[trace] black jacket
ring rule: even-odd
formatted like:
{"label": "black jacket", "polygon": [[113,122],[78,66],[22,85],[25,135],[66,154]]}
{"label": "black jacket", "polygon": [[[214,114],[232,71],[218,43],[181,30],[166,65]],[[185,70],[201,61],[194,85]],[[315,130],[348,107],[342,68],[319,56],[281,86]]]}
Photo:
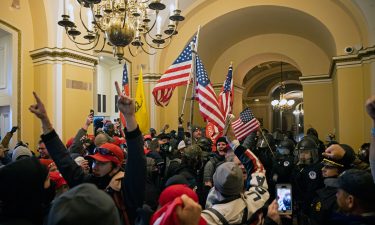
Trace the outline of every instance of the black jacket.
{"label": "black jacket", "polygon": [[311,223],[313,225],[317,225],[332,224],[328,221],[336,211],[338,208],[336,196],[337,190],[337,188],[332,186],[332,184],[338,179],[336,178],[325,178],[324,182],[326,186],[316,191],[316,196],[313,201],[311,205],[311,213],[309,217],[310,217]]}
{"label": "black jacket", "polygon": [[[144,200],[146,179],[146,161],[143,148],[143,137],[138,127],[135,131],[128,132],[125,130],[128,148],[127,161],[125,171],[125,176],[122,180],[121,190],[124,197],[123,201],[125,205],[131,224],[134,222],[137,208],[142,206]],[[60,172],[71,188],[85,182],[95,184],[101,189],[105,188],[108,184],[110,180],[105,180],[99,179],[90,174],[86,175],[80,166],[79,167],[70,156],[68,151],[54,130],[49,133],[41,136],[42,139],[52,158],[56,164]]]}

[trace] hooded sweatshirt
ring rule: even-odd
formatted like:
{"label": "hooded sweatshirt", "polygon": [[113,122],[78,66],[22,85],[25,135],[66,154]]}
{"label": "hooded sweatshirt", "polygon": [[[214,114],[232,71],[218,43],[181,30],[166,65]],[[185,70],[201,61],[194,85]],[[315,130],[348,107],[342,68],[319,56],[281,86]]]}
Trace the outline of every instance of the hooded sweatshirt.
{"label": "hooded sweatshirt", "polygon": [[0,201],[4,202],[0,214],[0,223],[2,224],[6,222],[17,220],[22,220],[38,225],[43,223],[43,212],[45,208],[43,202],[45,190],[44,187],[44,183],[47,177],[48,170],[34,157],[17,160],[0,169]]}

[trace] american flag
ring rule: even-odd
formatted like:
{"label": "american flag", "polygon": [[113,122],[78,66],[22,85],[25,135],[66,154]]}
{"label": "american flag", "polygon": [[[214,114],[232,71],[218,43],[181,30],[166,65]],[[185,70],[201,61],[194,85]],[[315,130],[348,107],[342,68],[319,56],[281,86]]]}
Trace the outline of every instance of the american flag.
{"label": "american flag", "polygon": [[249,108],[247,108],[241,112],[239,118],[240,119],[238,119],[232,123],[233,130],[235,135],[238,140],[241,140],[245,138],[251,133],[258,129],[260,125],[259,121],[255,118],[253,114]]}
{"label": "american flag", "polygon": [[[129,86],[128,73],[126,63],[125,61],[123,68],[123,74],[122,81],[123,93],[127,96],[129,96]],[[126,124],[125,119],[121,112],[119,112],[119,114],[121,121],[122,124],[125,128]],[[120,130],[122,130],[121,128]]]}
{"label": "american flag", "polygon": [[125,94],[125,95],[129,96],[129,89],[128,74],[126,63],[124,63],[123,70],[123,74],[122,81],[123,91]]}
{"label": "american flag", "polygon": [[[189,42],[185,47],[183,51],[158,81],[152,92],[155,100],[155,103],[160,106],[167,106],[175,88],[182,85],[187,85],[189,80],[192,64],[192,50]],[[196,43],[196,36],[193,36],[192,42]]]}
{"label": "american flag", "polygon": [[196,89],[197,95],[196,97],[199,103],[199,109],[201,114],[205,120],[214,124],[220,131],[224,129],[225,121],[223,114],[219,106],[216,95],[208,77],[207,73],[200,59],[197,54],[196,59],[196,68],[197,84]]}
{"label": "american flag", "polygon": [[221,109],[223,112],[224,118],[229,114],[232,112],[233,100],[233,79],[232,77],[233,69],[231,64],[229,67],[227,76],[222,88],[222,89],[219,95],[219,105]]}

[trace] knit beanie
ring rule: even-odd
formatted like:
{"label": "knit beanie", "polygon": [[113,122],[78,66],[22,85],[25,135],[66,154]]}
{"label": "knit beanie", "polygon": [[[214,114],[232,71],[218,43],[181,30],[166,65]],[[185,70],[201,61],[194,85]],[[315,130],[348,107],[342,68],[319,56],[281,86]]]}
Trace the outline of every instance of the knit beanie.
{"label": "knit beanie", "polygon": [[[179,223],[177,217],[175,213],[175,207],[184,205],[180,197],[184,194],[191,198],[196,202],[198,202],[198,197],[196,193],[190,188],[187,185],[177,184],[176,185],[172,185],[163,190],[159,198],[159,205],[162,207],[156,211],[153,215],[150,221],[150,225],[155,225],[159,224],[168,225],[178,225]],[[206,221],[201,217],[198,225],[206,225]]]}
{"label": "knit beanie", "polygon": [[169,202],[173,201],[175,198],[179,197],[184,194],[185,194],[191,198],[196,202],[198,202],[198,197],[196,193],[190,188],[186,185],[182,184],[174,184],[176,185],[171,185],[164,189],[159,198],[159,205],[162,206],[163,206]]}
{"label": "knit beanie", "polygon": [[12,162],[16,161],[18,159],[23,156],[31,157],[32,156],[32,152],[26,147],[21,145],[17,147],[16,147],[12,153]]}
{"label": "knit beanie", "polygon": [[98,189],[94,184],[84,183],[69,190],[56,199],[48,215],[48,225],[88,225],[97,224],[120,225],[121,223],[118,211],[111,197],[103,191]]}
{"label": "knit beanie", "polygon": [[239,166],[232,162],[225,162],[219,166],[213,176],[214,185],[216,189],[217,190],[223,195],[227,197],[237,195],[241,193],[243,189],[243,175],[242,171],[239,167]]}
{"label": "knit beanie", "polygon": [[228,144],[228,143],[225,137],[219,137],[216,142],[216,146],[219,142],[223,142],[227,144]]}

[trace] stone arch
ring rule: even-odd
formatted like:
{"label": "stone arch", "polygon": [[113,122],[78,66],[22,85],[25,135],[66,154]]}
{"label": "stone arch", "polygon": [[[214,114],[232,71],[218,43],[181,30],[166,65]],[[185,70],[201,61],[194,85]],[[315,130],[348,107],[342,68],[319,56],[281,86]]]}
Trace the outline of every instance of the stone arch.
{"label": "stone arch", "polygon": [[[279,30],[276,26],[277,22],[282,23],[283,19],[288,18],[288,14],[298,17],[292,17],[300,23],[301,29],[294,29],[294,33],[289,31],[297,27],[293,25],[289,26],[285,25],[282,30],[284,34],[299,36],[303,38],[307,37],[323,49],[329,57],[342,54],[344,46],[358,42],[367,43],[367,31],[366,26],[362,24],[365,20],[361,14],[357,12],[352,12],[359,9],[352,2],[338,3],[330,1],[322,1],[320,7],[312,7],[311,3],[303,2],[292,2],[268,1],[260,3],[256,2],[239,2],[217,1],[199,1],[187,11],[186,17],[187,19],[182,25],[180,31],[181,38],[160,55],[161,60],[160,69],[163,70],[171,63],[181,50],[189,38],[197,29],[198,25],[202,25],[200,39],[206,40],[199,43],[199,53],[205,64],[209,72],[213,72],[213,66],[222,53],[235,44],[247,38],[259,35],[274,33]],[[305,27],[310,27],[320,35],[315,35],[310,32],[303,32]],[[265,13],[265,11],[270,13],[261,16],[259,12]],[[244,24],[249,24],[249,26],[239,26]],[[249,17],[254,14],[258,17]],[[218,23],[225,20],[224,24]],[[342,25],[334,24],[338,22]],[[340,21],[336,20],[339,16]],[[324,8],[327,10],[318,10]]]}

